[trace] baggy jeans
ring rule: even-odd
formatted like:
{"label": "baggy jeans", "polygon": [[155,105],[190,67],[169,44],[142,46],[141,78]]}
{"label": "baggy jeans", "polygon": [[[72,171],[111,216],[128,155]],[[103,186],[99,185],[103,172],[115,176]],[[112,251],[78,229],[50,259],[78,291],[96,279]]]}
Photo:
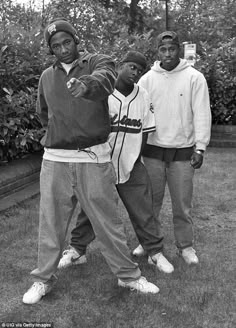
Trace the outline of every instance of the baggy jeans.
{"label": "baggy jeans", "polygon": [[[151,183],[146,169],[141,161],[137,161],[134,165],[133,169],[127,182],[121,184],[117,184],[117,189],[120,197],[125,206],[137,237],[140,243],[148,254],[151,256],[163,250],[163,235],[161,234],[161,230],[159,222],[154,216],[152,196]],[[70,245],[78,251],[81,255],[85,253],[87,245],[95,238],[92,227],[88,218],[83,210],[79,213],[75,229],[71,230],[71,238]]]}
{"label": "baggy jeans", "polygon": [[37,281],[47,282],[55,273],[63,250],[68,227],[76,205],[78,201],[90,219],[102,252],[112,272],[120,279],[127,282],[138,279],[141,275],[138,265],[131,260],[122,223],[118,215],[118,196],[115,184],[115,172],[112,163],[66,163],[43,160],[40,175],[40,189],[41,193],[40,202],[39,227],[38,256],[38,267],[31,272],[32,277]]}
{"label": "baggy jeans", "polygon": [[153,158],[144,157],[144,162],[151,180],[153,193],[154,208],[156,216],[159,221],[159,215],[163,202],[165,191],[166,182],[169,189],[172,204],[173,222],[176,245],[180,250],[193,245],[193,224],[191,214],[192,203],[194,170],[190,165],[190,161],[174,161],[169,163]]}

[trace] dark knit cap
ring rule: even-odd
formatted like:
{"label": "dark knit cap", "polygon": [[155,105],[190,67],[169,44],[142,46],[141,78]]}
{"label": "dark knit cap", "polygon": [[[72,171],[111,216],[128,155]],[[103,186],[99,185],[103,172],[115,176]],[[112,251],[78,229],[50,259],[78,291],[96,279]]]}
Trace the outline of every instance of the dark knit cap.
{"label": "dark knit cap", "polygon": [[166,31],[162,33],[157,36],[157,48],[158,48],[166,43],[165,42],[164,40],[167,38],[171,39],[170,43],[175,44],[179,46],[180,44],[178,36],[175,32],[171,31]]}
{"label": "dark knit cap", "polygon": [[76,30],[66,19],[62,18],[56,18],[58,19],[54,19],[45,29],[44,33],[44,37],[48,45],[50,46],[50,40],[53,35],[60,31],[66,32],[72,35],[75,40],[77,37],[77,32]]}
{"label": "dark knit cap", "polygon": [[121,63],[129,62],[133,62],[140,65],[145,69],[146,69],[147,64],[145,56],[141,53],[137,51],[129,51],[123,58],[121,61]]}

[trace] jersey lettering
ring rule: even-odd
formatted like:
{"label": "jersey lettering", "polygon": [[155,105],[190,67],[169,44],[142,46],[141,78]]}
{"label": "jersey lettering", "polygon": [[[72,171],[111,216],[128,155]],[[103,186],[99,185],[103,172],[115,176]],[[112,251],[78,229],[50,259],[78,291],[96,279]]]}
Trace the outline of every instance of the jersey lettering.
{"label": "jersey lettering", "polygon": [[121,132],[134,133],[140,133],[140,132],[142,129],[142,124],[141,119],[132,119],[127,117],[127,115],[124,115],[120,120],[116,118],[118,118],[118,114],[116,114],[112,117],[111,118],[111,128],[112,132],[123,131]]}
{"label": "jersey lettering", "polygon": [[154,112],[154,108],[152,103],[150,103],[149,111],[150,110],[153,114]]}

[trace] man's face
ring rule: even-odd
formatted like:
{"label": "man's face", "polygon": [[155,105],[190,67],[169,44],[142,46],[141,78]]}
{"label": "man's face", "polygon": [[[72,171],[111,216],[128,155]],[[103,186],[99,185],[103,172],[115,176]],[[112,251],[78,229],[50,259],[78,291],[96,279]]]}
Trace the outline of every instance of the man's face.
{"label": "man's face", "polygon": [[139,78],[140,78],[144,71],[144,68],[139,64],[132,62],[127,62],[122,65],[118,72],[119,78],[127,85],[133,85],[133,84],[138,82]]}
{"label": "man's face", "polygon": [[162,45],[158,48],[158,55],[159,59],[161,62],[161,66],[165,69],[169,71],[173,69],[178,65],[179,61],[179,55],[180,49],[178,45],[173,43],[172,43],[170,38],[166,38],[165,40],[164,38],[164,44]]}
{"label": "man's face", "polygon": [[72,63],[77,57],[77,49],[75,41],[73,37],[73,36],[68,33],[61,31],[53,35],[50,41],[50,47],[53,53],[57,58],[59,61],[68,64]]}

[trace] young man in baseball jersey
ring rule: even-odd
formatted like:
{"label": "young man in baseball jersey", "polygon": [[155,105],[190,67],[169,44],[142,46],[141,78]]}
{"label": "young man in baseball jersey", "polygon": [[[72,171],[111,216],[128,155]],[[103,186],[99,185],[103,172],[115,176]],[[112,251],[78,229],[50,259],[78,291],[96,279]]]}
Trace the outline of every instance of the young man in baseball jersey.
{"label": "young man in baseball jersey", "polygon": [[[155,131],[155,121],[152,107],[146,90],[136,84],[146,67],[146,59],[142,54],[136,51],[130,51],[123,59],[118,68],[118,76],[113,94],[109,96],[108,101],[111,120],[111,132],[109,138],[109,142],[112,148],[112,160],[117,176],[117,189],[120,197],[126,208],[139,241],[148,255],[148,262],[155,265],[159,270],[170,274],[174,269],[172,265],[163,255],[163,237],[160,233],[160,230],[153,212],[151,184],[146,170],[141,160],[141,152],[147,138],[149,132]],[[74,264],[80,264],[86,262],[85,251],[86,253],[86,247],[95,237],[92,227],[88,218],[83,210],[81,210],[77,222],[76,228],[73,229],[69,249],[65,250],[59,264],[58,268],[64,268]]]}

